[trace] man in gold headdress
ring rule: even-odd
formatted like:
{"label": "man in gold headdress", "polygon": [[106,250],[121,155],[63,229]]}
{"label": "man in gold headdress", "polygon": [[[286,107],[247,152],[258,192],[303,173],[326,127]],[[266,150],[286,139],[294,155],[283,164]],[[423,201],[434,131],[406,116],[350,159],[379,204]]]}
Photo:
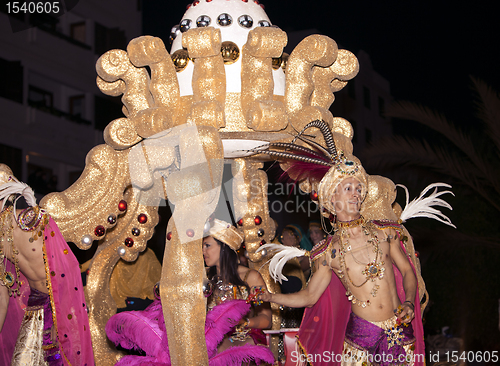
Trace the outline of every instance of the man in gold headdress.
{"label": "man in gold headdress", "polygon": [[[367,221],[360,214],[361,206],[367,193],[368,177],[360,163],[353,156],[351,161],[342,155],[319,183],[318,196],[320,208],[327,215],[336,215],[335,232],[314,246],[312,250],[306,253],[311,259],[313,274],[306,288],[296,294],[263,294],[260,299],[292,307],[307,307],[298,336],[298,340],[302,353],[291,353],[295,361],[306,361],[315,365],[387,365],[392,364],[423,365],[423,335],[416,275],[414,267],[407,255],[403,243],[402,227],[398,223],[387,221]],[[279,248],[278,258],[288,255],[286,248]],[[271,244],[268,249],[278,249]]]}
{"label": "man in gold headdress", "polygon": [[[19,329],[16,345],[12,355],[12,349],[8,349],[8,342],[2,342],[3,359],[12,357],[11,365],[94,365],[90,332],[78,263],[54,222],[47,212],[38,207],[32,189],[24,183],[17,180],[8,166],[0,163],[0,329],[7,328],[2,334],[2,340],[9,336],[16,336],[14,329]],[[7,316],[8,312],[16,312],[20,302],[11,300],[22,295],[23,276],[26,278],[30,289],[29,297],[20,328],[16,318]],[[16,209],[16,202],[21,195],[25,198],[28,208],[21,210]]]}

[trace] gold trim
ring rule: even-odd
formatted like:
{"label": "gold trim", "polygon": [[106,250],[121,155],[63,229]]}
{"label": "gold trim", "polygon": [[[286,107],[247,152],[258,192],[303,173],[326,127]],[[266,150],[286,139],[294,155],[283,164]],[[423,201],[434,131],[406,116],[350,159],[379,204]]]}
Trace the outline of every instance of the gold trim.
{"label": "gold trim", "polygon": [[311,366],[315,366],[310,362],[308,361],[308,357],[307,357],[309,354],[306,350],[305,348],[300,341],[298,333],[295,337],[296,339],[296,341],[299,347],[299,349],[306,357],[306,361],[307,365]]}

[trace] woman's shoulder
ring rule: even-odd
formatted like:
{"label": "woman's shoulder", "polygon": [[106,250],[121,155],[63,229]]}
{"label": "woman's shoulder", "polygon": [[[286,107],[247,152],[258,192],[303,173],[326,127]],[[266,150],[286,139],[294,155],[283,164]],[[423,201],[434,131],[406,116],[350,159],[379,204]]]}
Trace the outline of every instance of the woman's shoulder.
{"label": "woman's shoulder", "polygon": [[245,282],[250,286],[259,286],[264,282],[262,277],[261,275],[257,270],[248,268],[243,266],[239,266],[238,269],[238,273],[241,279]]}

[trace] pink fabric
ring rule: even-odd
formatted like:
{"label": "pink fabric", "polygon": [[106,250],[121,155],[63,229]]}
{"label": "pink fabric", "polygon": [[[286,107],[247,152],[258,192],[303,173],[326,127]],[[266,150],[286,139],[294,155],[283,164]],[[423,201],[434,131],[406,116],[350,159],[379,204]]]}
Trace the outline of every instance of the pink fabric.
{"label": "pink fabric", "polygon": [[[321,360],[323,352],[334,353],[334,355],[342,353],[345,330],[349,317],[352,306],[345,295],[345,289],[338,277],[333,274],[330,283],[316,304],[310,308],[306,308],[300,328],[297,337],[304,351],[314,359]],[[314,366],[340,365],[340,363],[330,362],[313,362]]]}
{"label": "pink fabric", "polygon": [[47,279],[52,305],[54,322],[57,327],[61,355],[63,359],[64,365],[79,366],[94,366],[94,360],[86,305],[78,262],[55,223],[51,217],[49,224],[45,229],[44,234],[45,243],[44,250],[48,267]]}
{"label": "pink fabric", "polygon": [[[340,362],[318,362],[322,359],[321,355],[325,352],[336,354],[341,354],[343,347],[345,332],[351,309],[351,305],[345,294],[345,289],[340,280],[337,276],[333,275],[329,285],[316,304],[311,308],[306,309],[297,337],[304,352],[318,361],[312,363],[316,366],[340,365]],[[416,341],[414,355],[421,354],[423,361],[425,355],[424,344],[424,337],[420,306],[418,287],[415,299],[415,317],[412,324]],[[398,295],[401,302],[405,302],[405,295],[403,287],[402,276],[398,269],[394,265],[394,271]],[[415,362],[415,366],[422,366],[424,362]],[[414,264],[409,260],[414,272],[415,272]],[[403,243],[400,242],[401,246],[406,253]],[[416,361],[421,361],[418,357]]]}
{"label": "pink fabric", "polygon": [[[19,330],[24,314],[30,291],[30,288],[27,280],[24,275],[20,274],[21,286],[20,292],[21,292],[20,296],[11,296],[9,300],[8,310],[1,334],[0,335],[0,365],[8,365],[10,364],[15,347]],[[15,273],[14,265],[10,261],[6,261],[6,270]]]}

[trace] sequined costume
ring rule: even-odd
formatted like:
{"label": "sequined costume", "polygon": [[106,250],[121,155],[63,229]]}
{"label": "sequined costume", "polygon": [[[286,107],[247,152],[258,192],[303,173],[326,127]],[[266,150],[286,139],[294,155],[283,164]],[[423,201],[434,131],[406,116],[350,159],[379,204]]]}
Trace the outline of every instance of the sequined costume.
{"label": "sequined costume", "polygon": [[[216,306],[232,300],[247,300],[249,295],[249,291],[247,287],[243,286],[235,286],[231,284],[225,284],[219,279],[215,283],[213,292],[209,297],[207,303],[207,310],[210,311]],[[267,345],[265,336],[262,330],[253,328],[245,330],[241,330],[233,328],[230,333],[226,334],[224,338],[229,338],[233,343],[238,342],[243,342],[251,338],[255,344]],[[250,270],[245,274],[244,283],[250,271]]]}
{"label": "sequined costume", "polygon": [[[370,328],[365,326],[364,330],[369,332],[364,335],[358,330],[363,327],[354,327],[355,323],[367,322],[351,313],[351,305],[346,295],[346,290],[338,276],[333,276],[327,288],[313,307],[306,309],[297,337],[299,346],[305,357],[313,366],[330,365],[368,366],[377,363],[369,363],[370,359],[375,361],[373,352],[380,352],[385,353],[390,348],[376,345],[367,346],[366,339],[370,338],[370,334],[375,328],[379,334],[381,328],[386,327],[388,321],[382,322]],[[404,329],[405,335],[402,348],[396,348],[399,353],[393,358],[396,359],[401,354],[405,355],[413,353],[420,356],[415,357],[415,363],[403,363],[407,365],[423,365],[424,352],[423,329],[420,306],[416,305],[415,310],[415,316],[410,327]],[[316,261],[331,252],[332,236],[329,236],[314,247],[311,252],[311,260]],[[394,273],[398,295],[402,303],[406,299],[403,287],[402,276],[397,267],[393,265]],[[391,222],[373,221],[375,225],[381,229],[388,227],[401,228],[399,224]],[[316,355],[324,355],[326,351],[332,362],[325,362],[326,358]],[[372,355],[372,359],[361,358],[362,353]],[[419,304],[418,287],[415,299],[415,304]],[[400,241],[401,246],[406,254],[406,249],[404,243]],[[382,337],[377,340],[386,342],[386,339]],[[410,264],[415,272],[414,266],[410,259]],[[392,333],[386,335],[388,340]]]}

